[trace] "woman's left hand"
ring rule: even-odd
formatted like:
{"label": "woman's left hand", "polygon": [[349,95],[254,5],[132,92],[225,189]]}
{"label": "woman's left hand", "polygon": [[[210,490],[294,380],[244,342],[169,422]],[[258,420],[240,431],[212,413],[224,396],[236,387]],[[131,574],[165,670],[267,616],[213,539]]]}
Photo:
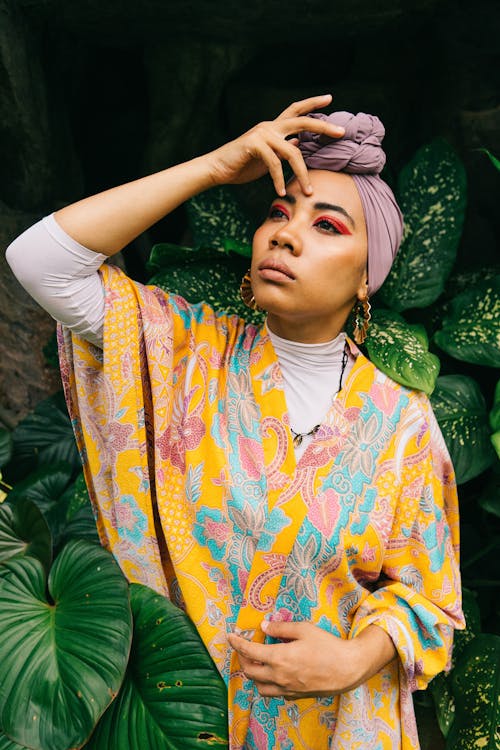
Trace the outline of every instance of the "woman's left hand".
{"label": "woman's left hand", "polygon": [[287,640],[287,643],[263,644],[249,641],[235,634],[228,634],[229,643],[236,651],[244,674],[255,682],[258,692],[265,697],[284,697],[291,700],[309,697],[328,697],[351,690],[364,682],[390,662],[396,655],[396,649],[389,635],[380,627],[375,624],[370,625],[351,641],[340,638],[308,622],[292,622],[264,621],[261,626],[265,633],[274,638]]}
{"label": "woman's left hand", "polygon": [[229,634],[228,639],[231,645],[236,651],[244,674],[255,682],[258,692],[264,697],[274,697],[283,696],[288,699],[294,699],[308,697],[329,696],[352,689],[361,677],[357,649],[357,645],[354,640],[343,640],[309,622],[282,622],[275,621],[262,623],[266,633],[274,638],[289,640],[287,643],[263,644],[252,642],[234,634]]}

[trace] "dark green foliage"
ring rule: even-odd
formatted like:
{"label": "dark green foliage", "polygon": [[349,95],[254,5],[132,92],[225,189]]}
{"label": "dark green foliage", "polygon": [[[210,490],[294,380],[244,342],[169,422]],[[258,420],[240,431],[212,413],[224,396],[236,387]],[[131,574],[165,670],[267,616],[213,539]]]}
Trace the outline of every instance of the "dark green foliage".
{"label": "dark green foliage", "polygon": [[162,596],[157,595],[149,588],[136,584],[131,584],[131,603],[134,622],[134,632],[127,672],[120,692],[102,719],[87,746],[88,750],[160,750],[167,747],[191,750],[207,747],[227,747],[227,693],[225,684],[214,668],[212,661],[187,615]]}
{"label": "dark green foliage", "polygon": [[9,431],[4,429],[0,429],[0,467],[4,466],[10,461],[12,454],[12,436]]}
{"label": "dark green foliage", "polygon": [[418,150],[411,162],[403,168],[398,180],[397,195],[405,220],[405,230],[402,244],[392,269],[379,294],[384,304],[398,311],[428,306],[437,299],[442,292],[455,260],[465,212],[466,188],[466,178],[463,166],[457,155],[448,143],[442,139],[436,139]]}
{"label": "dark green foliage", "polygon": [[[16,482],[0,512],[0,750],[72,750],[80,746],[95,750],[179,750],[227,746],[226,688],[187,615],[150,589],[134,584],[129,587],[111,556],[99,547],[92,512],[62,393],[41,403],[11,434],[0,430],[0,465]],[[500,536],[494,529],[500,514],[500,469],[491,441],[500,455],[500,386],[483,388],[482,371],[498,364],[498,268],[481,274],[455,272],[445,288],[455,256],[466,203],[464,169],[451,148],[441,139],[421,148],[400,175],[397,189],[406,217],[405,237],[398,259],[378,298],[392,310],[375,308],[365,351],[378,367],[396,381],[429,394],[455,466],[463,503],[462,534],[469,551],[463,562],[465,580],[479,591],[463,591],[467,630],[456,634],[452,671],[438,676],[418,703],[422,748],[437,750],[444,742],[429,709],[434,698],[437,718],[449,749],[500,748],[498,702],[500,694],[500,637],[481,633],[480,610],[496,626],[495,572],[476,572],[493,561]],[[188,203],[193,248],[162,243],[154,246],[148,266],[154,283],[195,303],[203,302],[259,323],[264,317],[245,308],[237,295],[240,281],[248,267],[252,228],[228,188],[208,191]],[[474,479],[485,471],[480,492],[475,490]],[[429,351],[429,338],[442,352]],[[414,313],[409,309],[433,305]],[[446,375],[438,379],[440,364]]]}
{"label": "dark green foliage", "polygon": [[34,467],[61,461],[65,461],[75,469],[82,468],[62,392],[60,392],[37,404],[34,412],[20,422],[12,434],[14,449],[13,459]]}
{"label": "dark green foliage", "polygon": [[469,750],[474,747],[483,750],[497,750],[500,746],[500,636],[488,634],[479,634],[466,645],[455,668],[451,677],[452,690],[455,703],[455,718],[451,725],[447,738],[446,750]]}
{"label": "dark green foliage", "polygon": [[458,484],[463,483],[480,474],[493,464],[495,457],[490,441],[485,400],[478,385],[472,378],[462,375],[450,375],[438,378],[437,385],[431,399],[433,409],[453,460]]}
{"label": "dark green foliage", "polygon": [[91,733],[97,721],[119,689],[127,661],[132,631],[127,584],[114,559],[108,552],[97,545],[82,541],[70,541],[56,559],[48,577],[39,560],[28,556],[11,559],[0,566],[0,685],[0,712],[2,728],[6,735],[20,744],[45,750],[65,750],[82,745]]}
{"label": "dark green foliage", "polygon": [[193,240],[194,248],[210,248],[219,251],[226,251],[233,250],[249,258],[251,254],[251,244],[253,233],[250,221],[240,207],[231,188],[224,186],[219,186],[195,196],[186,203]]}
{"label": "dark green foliage", "polygon": [[52,541],[49,528],[41,512],[33,501],[21,501],[19,502],[6,501],[0,507],[0,563],[18,555],[27,555],[35,557],[41,562],[47,571],[50,566],[52,555]]}
{"label": "dark green foliage", "polygon": [[[248,268],[248,261],[238,255],[231,253],[225,256],[219,253],[201,250],[187,255],[185,260],[179,257],[175,262],[166,259],[166,253],[162,258],[164,265],[148,282],[163,289],[180,295],[190,302],[195,303],[202,301],[219,310],[223,310],[250,319],[251,317],[262,320],[262,314],[250,315],[251,311],[246,308],[239,295],[239,289],[242,278]],[[155,262],[160,260],[161,250],[157,251]]]}
{"label": "dark green foliage", "polygon": [[[438,722],[443,736],[447,737],[456,715],[455,701],[449,674],[441,673],[434,678],[430,685],[430,692],[434,700]],[[462,631],[456,631],[454,638],[452,667],[456,666],[462,652],[467,644],[480,633],[481,629],[480,613],[476,598],[472,592],[464,588],[463,593],[463,609],[466,621],[466,629]]]}
{"label": "dark green foliage", "polygon": [[492,279],[464,291],[452,300],[449,310],[442,323],[442,329],[436,332],[434,339],[437,345],[446,352],[457,359],[476,364],[494,367],[500,367],[500,274]]}

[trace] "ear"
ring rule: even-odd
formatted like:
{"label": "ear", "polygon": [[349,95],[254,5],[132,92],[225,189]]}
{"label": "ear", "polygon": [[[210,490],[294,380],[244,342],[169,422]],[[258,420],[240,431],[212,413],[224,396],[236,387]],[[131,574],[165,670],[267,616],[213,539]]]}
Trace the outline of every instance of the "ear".
{"label": "ear", "polygon": [[357,293],[357,299],[361,301],[368,299],[368,278],[367,269],[364,270],[362,277],[361,282],[358,288]]}

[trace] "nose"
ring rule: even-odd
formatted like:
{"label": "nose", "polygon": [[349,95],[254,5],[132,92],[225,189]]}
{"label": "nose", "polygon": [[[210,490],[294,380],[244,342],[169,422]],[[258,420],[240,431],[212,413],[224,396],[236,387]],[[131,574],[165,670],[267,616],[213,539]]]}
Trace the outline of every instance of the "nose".
{"label": "nose", "polygon": [[270,248],[277,248],[281,247],[289,250],[292,255],[299,255],[302,250],[302,242],[299,233],[290,226],[290,222],[286,222],[288,224],[278,227],[270,239]]}

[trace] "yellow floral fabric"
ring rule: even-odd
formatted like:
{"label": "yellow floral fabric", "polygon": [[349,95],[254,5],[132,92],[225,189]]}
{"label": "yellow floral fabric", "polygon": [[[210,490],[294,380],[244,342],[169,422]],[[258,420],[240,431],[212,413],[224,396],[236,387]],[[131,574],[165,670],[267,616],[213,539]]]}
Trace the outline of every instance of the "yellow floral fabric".
{"label": "yellow floral fabric", "polygon": [[[246,326],[242,320],[132,281],[116,268],[102,266],[106,303],[103,350],[60,330],[61,372],[102,543],[113,552],[128,579],[148,585],[186,609],[229,688],[230,746],[232,750],[415,750],[419,747],[410,691],[425,686],[449,661],[453,628],[463,627],[458,566],[458,514],[455,481],[447,451],[426,397],[396,384],[378,370],[349,342],[356,363],[320,428],[298,463],[295,457],[279,364],[265,327]],[[225,636],[235,629],[258,641],[266,640],[260,625],[263,619],[309,621],[341,638],[351,638],[372,623],[384,628],[394,641],[399,658],[355,690],[336,697],[290,701],[262,698],[243,674]]]}

